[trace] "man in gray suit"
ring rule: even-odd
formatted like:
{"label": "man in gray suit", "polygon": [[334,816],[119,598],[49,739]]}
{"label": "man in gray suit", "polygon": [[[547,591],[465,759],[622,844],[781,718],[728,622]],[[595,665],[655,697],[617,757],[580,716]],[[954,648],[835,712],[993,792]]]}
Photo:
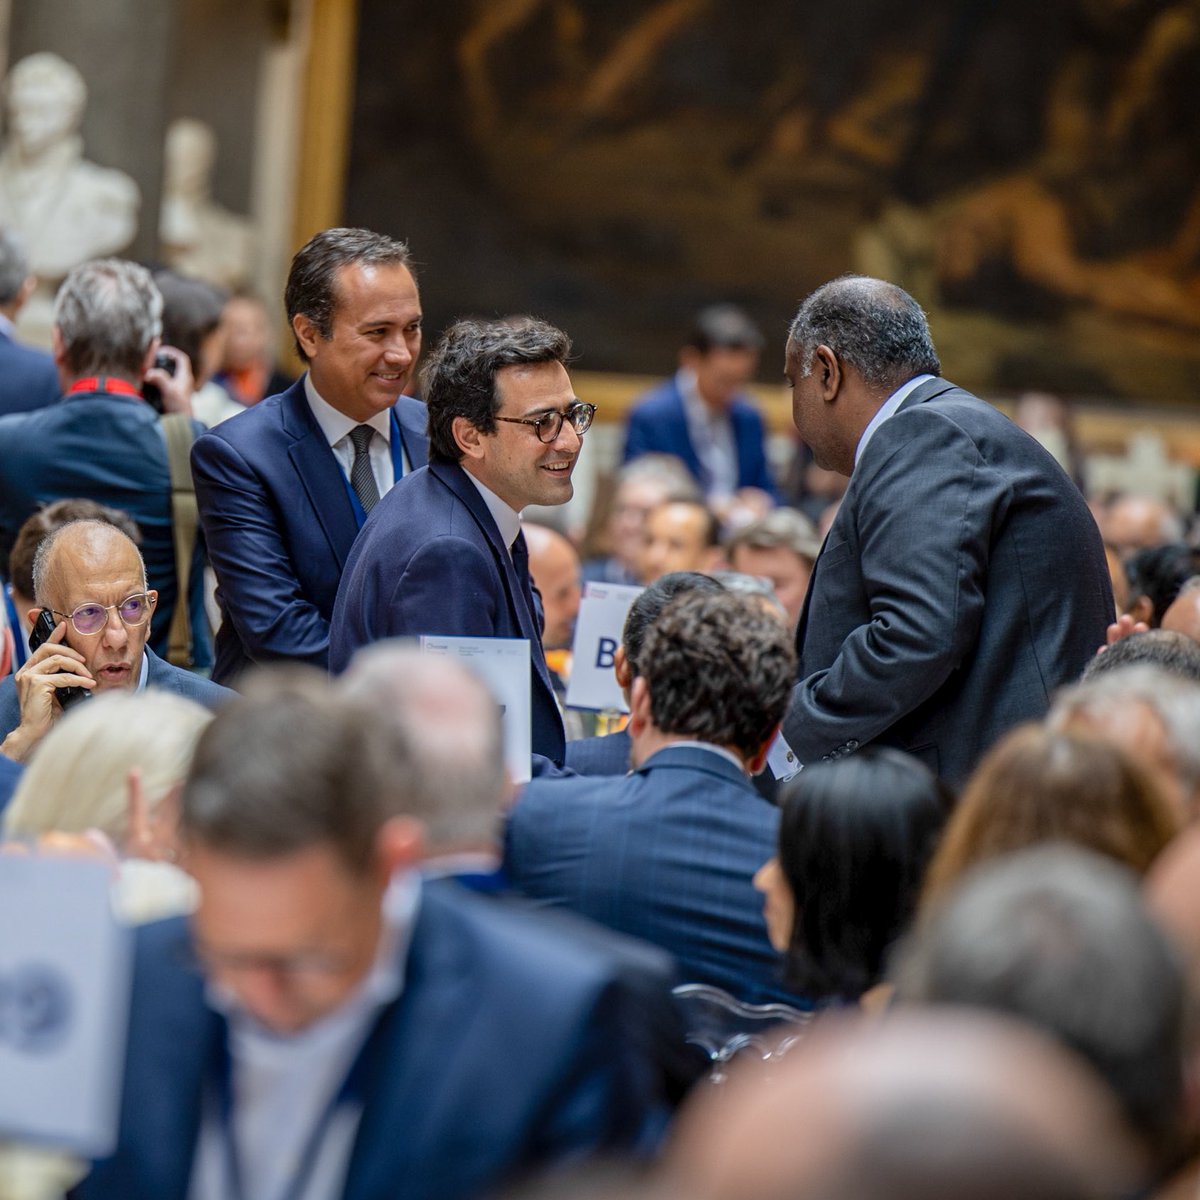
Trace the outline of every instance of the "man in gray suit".
{"label": "man in gray suit", "polygon": [[101,520],[77,520],[64,525],[47,535],[38,548],[32,565],[36,607],[27,614],[37,633],[39,617],[47,626],[45,640],[36,647],[19,671],[0,685],[0,752],[22,763],[71,704],[107,690],[154,688],[173,692],[213,709],[234,695],[229,690],[163,661],[147,645],[158,593],[148,587],[144,562],[134,542],[117,527]]}
{"label": "man in gray suit", "polygon": [[799,678],[782,730],[800,762],[840,757],[874,741],[913,753],[952,784],[962,783],[982,753],[1013,724],[1045,715],[1053,689],[1075,679],[1104,639],[1114,606],[1100,536],[1080,492],[1048,453],[992,406],[940,378],[940,365],[922,310],[906,292],[880,280],[851,276],[825,284],[803,302],[790,330],[786,356],[795,423],[819,465],[851,477],[848,489],[817,561],[798,628]]}

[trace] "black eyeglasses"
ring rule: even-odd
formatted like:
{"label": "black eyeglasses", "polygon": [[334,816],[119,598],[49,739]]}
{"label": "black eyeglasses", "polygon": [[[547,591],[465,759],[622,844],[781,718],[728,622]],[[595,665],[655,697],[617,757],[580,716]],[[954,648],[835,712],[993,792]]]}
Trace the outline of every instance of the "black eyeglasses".
{"label": "black eyeglasses", "polygon": [[582,436],[591,426],[597,407],[591,403],[577,402],[564,411],[556,411],[548,412],[536,418],[513,418],[495,417],[497,421],[527,425],[533,427],[540,442],[548,444],[554,442],[560,435],[564,421],[569,421],[577,435]]}

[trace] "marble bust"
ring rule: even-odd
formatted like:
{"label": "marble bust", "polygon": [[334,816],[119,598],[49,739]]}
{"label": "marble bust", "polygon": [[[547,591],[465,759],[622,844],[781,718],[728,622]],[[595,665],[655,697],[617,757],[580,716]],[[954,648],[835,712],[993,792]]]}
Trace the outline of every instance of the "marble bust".
{"label": "marble bust", "polygon": [[178,118],[169,125],[166,138],[164,190],[160,219],[160,236],[163,259],[177,271],[233,291],[247,284],[250,278],[254,239],[251,222],[219,205],[211,198],[211,178],[217,150],[216,136],[209,125],[193,118]]}
{"label": "marble bust", "polygon": [[48,341],[49,306],[57,286],[72,268],[92,258],[116,254],[128,247],[136,235],[140,193],[131,177],[85,160],[79,131],[86,101],[86,88],[81,74],[55,53],[38,52],[23,59],[10,70],[5,87],[7,137],[0,158],[0,223],[16,230],[24,237],[32,270],[39,278],[39,287],[22,316],[21,327],[25,335]]}

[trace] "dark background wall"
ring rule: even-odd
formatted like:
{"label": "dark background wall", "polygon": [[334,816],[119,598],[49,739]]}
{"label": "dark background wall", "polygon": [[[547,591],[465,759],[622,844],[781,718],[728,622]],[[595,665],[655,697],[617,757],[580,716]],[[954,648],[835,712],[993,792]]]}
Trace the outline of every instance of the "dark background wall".
{"label": "dark background wall", "polygon": [[769,335],[763,378],[778,378],[785,326],[799,298],[822,280],[851,269],[885,275],[908,287],[928,307],[948,374],[981,389],[1048,387],[1076,394],[1186,401],[1200,395],[1200,27],[1195,5],[1134,0],[925,0],[919,7],[902,0],[760,0],[736,6],[707,0],[493,0],[488,5],[362,0],[356,106],[346,196],[346,220],[407,237],[422,267],[422,290],[432,332],[459,314],[534,311],[568,328],[588,369],[664,372],[696,307],[727,298],[749,307]]}

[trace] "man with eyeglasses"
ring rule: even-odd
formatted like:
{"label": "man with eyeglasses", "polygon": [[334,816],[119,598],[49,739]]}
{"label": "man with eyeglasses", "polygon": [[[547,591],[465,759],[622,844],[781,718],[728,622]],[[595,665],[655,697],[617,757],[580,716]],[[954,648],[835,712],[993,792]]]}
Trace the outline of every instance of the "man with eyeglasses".
{"label": "man with eyeglasses", "polygon": [[[72,701],[109,690],[153,688],[174,692],[214,709],[233,695],[229,690],[160,659],[147,645],[158,592],[147,587],[144,563],[134,542],[119,529],[100,520],[82,520],[68,523],[46,537],[35,555],[33,573],[36,607],[29,612],[29,621],[36,626],[39,618],[53,629],[14,676],[0,683],[0,752],[17,761],[24,761]],[[64,689],[71,698],[64,704]]]}
{"label": "man with eyeglasses", "polygon": [[574,494],[571,476],[596,409],[576,399],[565,365],[571,349],[568,335],[541,320],[523,317],[504,320],[458,322],[447,331],[424,372],[424,394],[429,415],[430,465],[402,480],[383,498],[350,553],[332,617],[329,666],[335,673],[345,668],[357,647],[387,637],[431,635],[529,639],[531,654],[532,751],[561,766],[565,747],[563,724],[542,650],[543,609],[530,580],[520,513],[527,506],[564,504]]}

